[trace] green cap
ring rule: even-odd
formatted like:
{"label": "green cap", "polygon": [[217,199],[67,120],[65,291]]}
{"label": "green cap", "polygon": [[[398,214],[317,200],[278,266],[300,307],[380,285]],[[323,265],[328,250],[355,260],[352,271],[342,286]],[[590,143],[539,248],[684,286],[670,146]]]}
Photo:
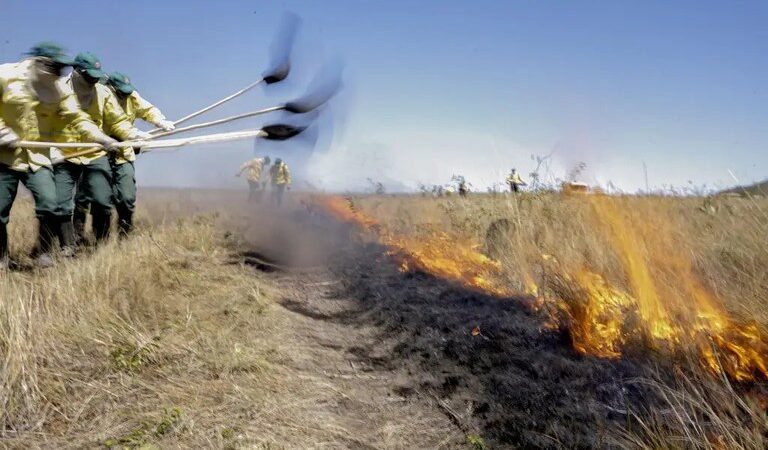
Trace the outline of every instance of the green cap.
{"label": "green cap", "polygon": [[115,90],[125,95],[130,95],[136,88],[132,85],[128,76],[120,72],[114,72],[109,75],[109,77],[107,81],[108,85],[112,86]]}
{"label": "green cap", "polygon": [[95,55],[89,52],[81,52],[75,57],[73,65],[74,67],[84,71],[90,76],[96,79],[102,79],[106,78],[106,73],[101,68],[101,62]]}
{"label": "green cap", "polygon": [[73,60],[66,55],[63,48],[59,45],[53,42],[42,42],[32,47],[28,54],[29,55],[35,57],[41,57],[48,58],[60,64],[68,66],[73,65]]}

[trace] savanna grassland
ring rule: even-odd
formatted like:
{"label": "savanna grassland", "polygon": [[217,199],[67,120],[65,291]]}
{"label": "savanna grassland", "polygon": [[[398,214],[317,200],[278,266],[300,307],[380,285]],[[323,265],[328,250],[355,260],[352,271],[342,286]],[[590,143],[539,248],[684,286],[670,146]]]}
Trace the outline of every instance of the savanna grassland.
{"label": "savanna grassland", "polygon": [[[264,378],[272,347],[260,344],[270,327],[264,316],[269,293],[247,268],[231,262],[230,244],[217,227],[216,213],[195,214],[190,203],[180,215],[178,196],[141,208],[138,235],[122,242],[115,240],[96,250],[87,250],[74,260],[62,261],[52,270],[21,269],[4,275],[0,288],[0,343],[2,350],[2,445],[12,448],[136,448],[154,443],[173,443],[179,446],[222,446],[242,435],[241,418],[216,414],[233,398],[250,398]],[[11,231],[13,250],[22,265],[33,240],[33,216],[29,199],[14,206]]]}
{"label": "savanna grassland", "polygon": [[0,342],[2,365],[0,446],[10,448],[763,448],[766,437],[768,288],[768,201],[753,197],[654,197],[541,194],[433,197],[384,195],[336,197],[295,194],[283,210],[247,203],[241,191],[142,191],[136,235],[87,250],[49,270],[33,270],[25,256],[33,243],[34,219],[29,198],[14,206],[11,229],[12,251],[20,269],[1,275]]}
{"label": "savanna grassland", "polygon": [[[11,224],[12,256],[18,268],[2,275],[0,286],[0,354],[2,358],[0,394],[0,448],[109,448],[113,449],[194,448],[432,448],[466,446],[466,441],[438,408],[417,400],[392,395],[388,387],[389,372],[352,355],[347,349],[373,338],[369,326],[350,327],[321,320],[324,314],[338,313],[341,302],[332,290],[340,282],[319,263],[329,252],[326,229],[300,225],[295,219],[305,208],[295,203],[280,211],[247,203],[245,191],[142,190],[135,235],[122,241],[115,238],[100,248],[85,248],[75,259],[59,259],[55,269],[35,270],[26,256],[33,244],[34,222],[31,199],[23,197],[14,207]],[[296,306],[311,304],[324,311],[306,315]]]}
{"label": "savanna grassland", "polygon": [[[708,197],[524,194],[434,198],[419,196],[393,198],[363,197],[349,199],[351,209],[393,248],[405,272],[430,272],[504,301],[524,302],[540,321],[542,333],[559,332],[576,353],[590,359],[643,365],[644,369],[618,373],[625,383],[642,386],[641,398],[650,402],[613,407],[611,412],[626,419],[616,445],[652,448],[763,448],[766,436],[765,405],[768,347],[766,304],[768,297],[768,200],[753,196],[722,196]],[[475,332],[484,332],[480,322]],[[499,330],[490,332],[498,340]],[[567,384],[567,376],[557,383]]]}

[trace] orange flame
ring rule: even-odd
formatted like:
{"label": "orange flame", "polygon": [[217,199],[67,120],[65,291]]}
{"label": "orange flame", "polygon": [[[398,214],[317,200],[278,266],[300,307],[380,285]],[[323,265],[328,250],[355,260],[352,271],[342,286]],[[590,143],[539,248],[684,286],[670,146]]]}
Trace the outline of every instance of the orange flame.
{"label": "orange flame", "polygon": [[[768,337],[753,323],[741,323],[725,311],[721,304],[696,276],[690,258],[682,251],[676,251],[677,243],[667,221],[651,217],[641,224],[631,222],[608,196],[589,197],[598,219],[608,226],[608,235],[621,259],[631,287],[631,295],[611,288],[595,278],[579,280],[579,285],[587,290],[589,303],[598,305],[596,314],[586,314],[583,320],[606,328],[597,332],[574,336],[577,348],[581,345],[585,352],[605,356],[617,356],[621,354],[621,346],[630,339],[644,336],[656,347],[671,349],[693,348],[700,355],[705,366],[715,373],[724,372],[737,381],[753,380],[757,375],[768,379]],[[635,310],[640,319],[637,326],[627,329],[626,317]],[[676,280],[673,284],[661,282],[664,278]],[[602,348],[609,348],[609,352],[601,352]],[[606,315],[606,308],[613,309]]]}
{"label": "orange flame", "polygon": [[[568,326],[575,349],[582,353],[609,358],[619,357],[630,342],[646,342],[659,349],[671,350],[692,348],[700,355],[703,365],[714,373],[725,373],[737,381],[752,381],[758,376],[768,379],[768,337],[757,325],[740,323],[728,314],[716,299],[696,277],[690,260],[681,252],[670,251],[675,248],[674,235],[665,222],[651,218],[644,224],[631,223],[607,196],[585,197],[593,206],[598,227],[603,227],[622,263],[628,282],[629,292],[613,287],[599,274],[583,269],[572,275],[559,268],[558,275],[579,291],[570,299],[558,298],[549,292],[543,292],[528,272],[522,272],[524,293],[536,297],[535,308],[546,304],[553,317],[548,326]],[[398,260],[402,271],[419,270],[492,295],[508,297],[515,294],[514,290],[501,281],[501,264],[478,251],[478,245],[469,239],[456,239],[441,230],[429,229],[425,236],[417,238],[393,233],[359,210],[348,200],[338,197],[317,197],[316,201],[337,218],[357,225],[376,234],[380,242],[390,248],[389,254]],[[675,278],[674,289],[657,280],[661,275]],[[557,265],[556,258],[542,254],[542,264]]]}
{"label": "orange flame", "polygon": [[466,241],[461,242],[451,238],[447,233],[434,229],[430,230],[429,239],[417,239],[389,232],[372,218],[355,208],[349,200],[339,197],[319,197],[314,200],[323,206],[332,214],[339,219],[356,224],[364,229],[376,232],[381,243],[391,248],[390,254],[400,262],[400,268],[404,271],[416,269],[438,277],[451,280],[467,287],[474,288],[493,295],[508,296],[512,294],[510,290],[494,281],[500,273],[501,265],[477,250],[478,244]]}

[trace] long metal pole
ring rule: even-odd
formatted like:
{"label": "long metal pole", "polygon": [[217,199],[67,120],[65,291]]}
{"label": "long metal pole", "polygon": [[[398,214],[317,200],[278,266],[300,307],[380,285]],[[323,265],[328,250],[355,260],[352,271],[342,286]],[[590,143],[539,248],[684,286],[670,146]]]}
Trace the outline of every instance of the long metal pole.
{"label": "long metal pole", "polygon": [[[206,135],[183,138],[158,140],[156,141],[128,141],[116,143],[116,147],[129,147],[136,146],[146,150],[178,147],[187,145],[211,143],[253,138],[266,136],[266,132],[260,129]],[[52,147],[63,148],[84,148],[83,150],[75,153],[62,156],[61,160],[56,160],[57,163],[67,159],[88,155],[103,150],[103,145],[96,143],[63,143],[32,141],[19,141],[15,146],[25,148],[47,149]]]}
{"label": "long metal pole", "polygon": [[255,116],[266,114],[271,112],[278,111],[285,109],[285,106],[276,106],[260,110],[249,112],[212,121],[202,123],[180,128],[170,131],[157,134],[152,137],[157,138],[164,137],[192,130],[213,126]]}
{"label": "long metal pole", "polygon": [[[264,81],[263,77],[242,89],[204,108],[179,119],[173,122],[175,126],[178,125],[200,115],[249,91]],[[156,128],[150,131],[150,133],[156,133],[163,130]]]}

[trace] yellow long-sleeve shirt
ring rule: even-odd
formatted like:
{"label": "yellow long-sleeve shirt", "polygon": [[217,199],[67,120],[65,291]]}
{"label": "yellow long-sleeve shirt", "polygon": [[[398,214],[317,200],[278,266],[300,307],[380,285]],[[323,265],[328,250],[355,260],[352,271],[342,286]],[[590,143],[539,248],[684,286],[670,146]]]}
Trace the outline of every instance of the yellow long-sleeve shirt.
{"label": "yellow long-sleeve shirt", "polygon": [[526,184],[522,179],[518,173],[514,173],[509,175],[506,180],[508,184],[524,185]]}
{"label": "yellow long-sleeve shirt", "polygon": [[264,166],[264,158],[254,158],[248,161],[247,161],[241,165],[239,173],[240,174],[247,170],[247,180],[250,182],[260,182],[262,173]]}
{"label": "yellow long-sleeve shirt", "polygon": [[291,185],[291,180],[290,173],[287,165],[285,162],[281,162],[281,163],[273,165],[270,170],[270,175],[272,185]]}
{"label": "yellow long-sleeve shirt", "polygon": [[[93,141],[100,131],[86,113],[80,109],[73,91],[62,79],[55,85],[59,93],[59,101],[52,103],[42,103],[31,87],[32,69],[33,59],[28,59],[20,62],[0,65],[0,127],[8,126],[23,140],[36,141],[65,142],[69,141],[64,129],[67,128],[78,137]],[[0,148],[0,163],[18,171],[35,171],[44,166],[51,167],[50,149]]]}
{"label": "yellow long-sleeve shirt", "polygon": [[[135,123],[136,119],[141,119],[156,126],[166,119],[160,110],[147,100],[140,96],[138,92],[134,90],[130,95],[122,97],[115,94],[119,104],[121,106],[131,125]],[[129,161],[135,161],[136,157],[133,147],[122,148],[121,154],[114,160],[118,164],[122,164]]]}
{"label": "yellow long-sleeve shirt", "polygon": [[[87,113],[90,118],[102,132],[121,141],[128,140],[133,136],[135,130],[111,89],[101,84],[97,84],[93,86],[94,91],[89,105],[83,105],[75,93],[75,98],[80,108]],[[71,163],[86,164],[106,154],[104,149],[87,155],[68,159]],[[71,139],[66,142],[80,142],[80,135],[73,127],[69,126],[64,129],[65,138]],[[86,149],[80,148],[73,149],[61,149],[64,156],[76,153]],[[73,79],[71,75],[64,80],[72,88]]]}

